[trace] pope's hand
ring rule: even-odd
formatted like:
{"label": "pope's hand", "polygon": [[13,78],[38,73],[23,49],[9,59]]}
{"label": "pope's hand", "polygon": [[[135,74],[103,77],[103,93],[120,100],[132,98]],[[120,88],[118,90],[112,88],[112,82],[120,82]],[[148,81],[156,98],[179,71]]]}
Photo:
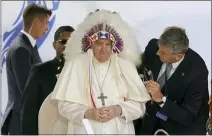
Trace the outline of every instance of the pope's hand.
{"label": "pope's hand", "polygon": [[100,113],[101,117],[100,115],[101,121],[105,122],[110,120],[117,116],[120,116],[122,112],[122,111],[121,107],[116,105],[111,105],[113,106],[103,107],[100,111]]}
{"label": "pope's hand", "polygon": [[93,108],[86,110],[85,114],[85,118],[88,119],[99,121],[101,121],[101,119],[100,110],[103,108]]}

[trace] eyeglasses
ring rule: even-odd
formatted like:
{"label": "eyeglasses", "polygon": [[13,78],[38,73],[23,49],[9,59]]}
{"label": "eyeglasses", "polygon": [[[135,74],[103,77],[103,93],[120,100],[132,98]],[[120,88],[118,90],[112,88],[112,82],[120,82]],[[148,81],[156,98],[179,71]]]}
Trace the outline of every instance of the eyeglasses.
{"label": "eyeglasses", "polygon": [[60,39],[62,40],[57,40],[56,43],[65,44],[66,44],[68,40],[66,39]]}

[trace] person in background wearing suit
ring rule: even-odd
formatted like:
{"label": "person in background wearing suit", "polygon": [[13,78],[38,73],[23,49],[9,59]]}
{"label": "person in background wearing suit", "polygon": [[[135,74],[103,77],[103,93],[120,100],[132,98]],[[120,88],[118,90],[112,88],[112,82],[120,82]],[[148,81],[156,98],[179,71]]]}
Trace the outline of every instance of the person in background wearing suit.
{"label": "person in background wearing suit", "polygon": [[3,118],[1,129],[1,134],[20,134],[20,106],[21,98],[22,98],[27,79],[29,75],[29,72],[33,64],[38,63],[42,61],[39,55],[36,44],[36,39],[41,38],[45,33],[48,29],[48,25],[49,19],[52,13],[52,11],[41,6],[35,4],[31,4],[24,9],[23,15],[24,25],[23,29],[17,37],[13,41],[9,50],[7,54],[6,63],[7,70],[8,90],[8,103]]}
{"label": "person in background wearing suit", "polygon": [[[145,65],[148,70],[151,71],[154,81],[150,80],[145,83],[147,89],[153,99],[146,104],[146,112],[145,116],[142,120],[142,130],[138,134],[151,135],[155,133],[159,134],[180,135],[206,135],[206,130],[205,125],[209,115],[209,109],[208,102],[209,98],[208,85],[208,71],[205,63],[203,59],[196,52],[189,48],[189,40],[184,29],[175,26],[167,27],[162,34],[159,39],[152,39],[148,44],[143,55],[144,57],[143,65]],[[136,126],[137,132],[140,128]],[[138,69],[139,73],[142,72]]]}
{"label": "person in background wearing suit", "polygon": [[64,59],[62,53],[65,49],[65,45],[71,34],[74,30],[75,29],[70,26],[60,26],[55,33],[54,38],[53,46],[56,51],[56,57],[52,60],[43,63],[37,64],[33,66],[26,84],[26,86],[24,94],[22,101],[21,121],[22,127],[22,134],[27,135],[38,135],[38,118],[39,110],[42,104],[45,99],[54,89],[54,87],[57,81],[57,79],[56,75],[60,73],[63,67],[64,63]]}

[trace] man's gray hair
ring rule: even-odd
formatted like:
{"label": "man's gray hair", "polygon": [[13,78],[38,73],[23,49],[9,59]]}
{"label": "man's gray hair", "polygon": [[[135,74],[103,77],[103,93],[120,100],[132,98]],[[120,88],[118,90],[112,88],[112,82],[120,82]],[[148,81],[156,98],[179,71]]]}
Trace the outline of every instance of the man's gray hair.
{"label": "man's gray hair", "polygon": [[174,54],[182,54],[186,53],[187,49],[188,51],[189,45],[189,40],[186,34],[185,29],[184,29],[176,26],[173,26],[165,28],[164,32],[163,32],[158,41],[158,44],[161,46],[165,46],[169,48],[172,52]]}

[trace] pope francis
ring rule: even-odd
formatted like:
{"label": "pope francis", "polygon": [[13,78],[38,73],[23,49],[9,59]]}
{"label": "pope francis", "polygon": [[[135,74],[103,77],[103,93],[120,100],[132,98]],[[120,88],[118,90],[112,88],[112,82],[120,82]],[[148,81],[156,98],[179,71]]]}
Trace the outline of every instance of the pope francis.
{"label": "pope francis", "polygon": [[89,14],[72,35],[64,52],[66,60],[65,65],[60,75],[57,83],[53,91],[46,99],[42,105],[39,114],[39,134],[135,134],[133,120],[143,116],[145,113],[145,103],[151,99],[145,87],[136,70],[136,65],[140,65],[140,56],[139,47],[135,38],[135,36],[130,28],[121,18],[118,13],[104,10],[97,10],[94,12]]}

